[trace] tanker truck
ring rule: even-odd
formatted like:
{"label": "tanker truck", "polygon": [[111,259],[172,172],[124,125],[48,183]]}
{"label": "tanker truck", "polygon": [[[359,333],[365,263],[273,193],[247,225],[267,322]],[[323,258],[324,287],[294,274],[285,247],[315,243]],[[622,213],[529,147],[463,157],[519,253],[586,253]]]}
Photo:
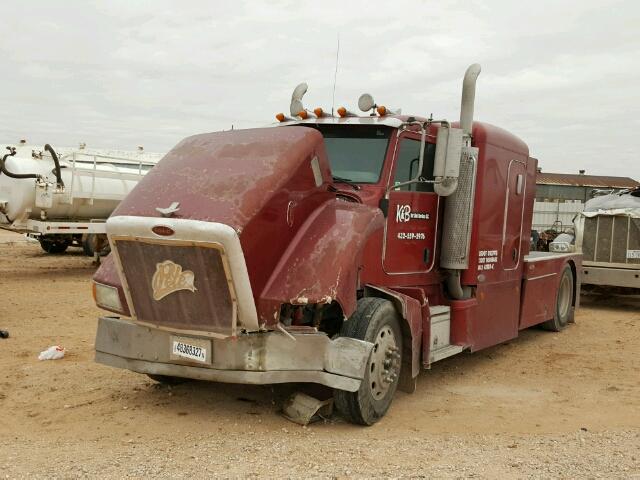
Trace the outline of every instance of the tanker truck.
{"label": "tanker truck", "polygon": [[43,250],[49,253],[62,253],[71,245],[82,246],[86,254],[92,256],[106,244],[105,221],[116,206],[147,172],[161,158],[161,154],[144,152],[141,146],[134,152],[88,149],[84,143],[78,148],[64,148],[56,151],[48,144],[39,149],[28,145],[23,141],[16,145],[6,145],[0,161],[0,228],[28,234],[38,240]]}
{"label": "tanker truck", "polygon": [[319,108],[307,111],[302,102],[307,84],[298,85],[292,97],[289,115],[279,114],[273,127],[200,134],[182,140],[151,170],[119,205],[105,224],[112,252],[94,276],[93,291],[97,306],[112,313],[99,318],[95,344],[96,362],[149,375],[161,383],[183,378],[247,384],[313,383],[332,388],[335,408],[351,422],[370,426],[386,414],[397,389],[413,393],[420,370],[461,352],[473,352],[516,338],[521,330],[537,325],[556,332],[570,325],[579,302],[581,258],[577,253],[529,252],[537,163],[522,140],[500,128],[473,120],[475,85],[480,65],[471,65],[464,76],[460,122],[398,114],[364,93],[358,103],[363,116],[340,106],[334,116]]}

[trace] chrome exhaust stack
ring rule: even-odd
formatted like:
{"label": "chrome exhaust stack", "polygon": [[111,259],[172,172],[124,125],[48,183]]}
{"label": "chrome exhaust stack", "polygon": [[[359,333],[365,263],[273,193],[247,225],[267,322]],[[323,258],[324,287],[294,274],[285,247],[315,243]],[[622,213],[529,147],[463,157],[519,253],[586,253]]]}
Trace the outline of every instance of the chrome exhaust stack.
{"label": "chrome exhaust stack", "polygon": [[464,146],[471,146],[471,138],[472,134],[474,110],[476,86],[476,82],[478,77],[481,72],[481,65],[476,63],[469,66],[466,71],[464,76],[462,92],[460,118],[460,127],[462,128],[464,136]]}
{"label": "chrome exhaust stack", "polygon": [[480,64],[474,64],[468,67],[464,76],[461,101],[460,126],[463,135],[459,177],[457,188],[446,200],[443,224],[443,238],[440,262],[441,267],[449,271],[446,282],[449,295],[457,300],[470,298],[472,292],[471,287],[461,285],[461,273],[468,268],[475,189],[476,173],[476,165],[478,154],[478,149],[471,146],[473,123],[476,82],[481,70]]}

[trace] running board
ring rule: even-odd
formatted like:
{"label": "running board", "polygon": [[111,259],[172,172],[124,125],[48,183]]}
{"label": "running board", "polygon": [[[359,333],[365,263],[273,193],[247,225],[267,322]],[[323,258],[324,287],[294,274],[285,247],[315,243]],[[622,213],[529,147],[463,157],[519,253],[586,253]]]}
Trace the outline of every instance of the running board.
{"label": "running board", "polygon": [[464,350],[465,346],[455,345],[449,345],[449,346],[430,352],[430,364],[438,361],[460,353]]}

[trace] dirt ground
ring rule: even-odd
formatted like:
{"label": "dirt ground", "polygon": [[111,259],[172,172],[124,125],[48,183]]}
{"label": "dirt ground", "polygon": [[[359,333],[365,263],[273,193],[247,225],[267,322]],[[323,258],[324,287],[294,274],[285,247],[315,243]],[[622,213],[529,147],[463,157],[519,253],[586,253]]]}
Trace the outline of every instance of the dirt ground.
{"label": "dirt ground", "polygon": [[[488,350],[447,359],[420,375],[416,394],[398,394],[387,417],[369,429],[350,425],[338,418],[304,427],[289,422],[278,413],[279,402],[294,386],[258,387],[192,382],[170,388],[156,384],[145,376],[96,364],[93,360],[93,343],[99,311],[91,300],[90,279],[95,267],[78,250],[57,256],[44,254],[38,246],[12,234],[0,233],[0,329],[9,329],[11,337],[0,342],[0,478],[153,477],[189,478],[222,477],[348,478],[352,477],[519,478],[640,478],[640,311],[638,305],[625,300],[586,299],[572,326],[559,335],[534,329],[523,332],[520,338]],[[67,348],[64,360],[38,361],[38,353],[53,344]]]}

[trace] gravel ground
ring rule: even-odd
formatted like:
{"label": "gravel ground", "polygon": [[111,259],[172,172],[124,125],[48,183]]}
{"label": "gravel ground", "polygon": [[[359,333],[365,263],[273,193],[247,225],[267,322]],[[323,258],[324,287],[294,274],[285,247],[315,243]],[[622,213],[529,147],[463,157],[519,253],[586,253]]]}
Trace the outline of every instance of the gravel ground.
{"label": "gravel ground", "polygon": [[[413,477],[448,478],[640,478],[640,313],[636,304],[616,299],[588,299],[576,317],[576,323],[558,335],[531,328],[517,339],[487,350],[445,360],[420,376],[416,394],[399,393],[387,416],[371,428],[350,425],[338,418],[304,427],[289,422],[278,413],[281,400],[300,386],[259,387],[189,382],[171,388],[159,385],[143,376],[93,363],[93,343],[99,310],[94,307],[90,296],[91,260],[72,250],[62,256],[43,255],[38,245],[16,241],[17,237],[0,234],[0,328],[10,329],[11,339],[0,341],[0,478],[202,478],[206,477],[315,478]],[[37,353],[56,343],[68,348],[63,360],[38,362]]]}

